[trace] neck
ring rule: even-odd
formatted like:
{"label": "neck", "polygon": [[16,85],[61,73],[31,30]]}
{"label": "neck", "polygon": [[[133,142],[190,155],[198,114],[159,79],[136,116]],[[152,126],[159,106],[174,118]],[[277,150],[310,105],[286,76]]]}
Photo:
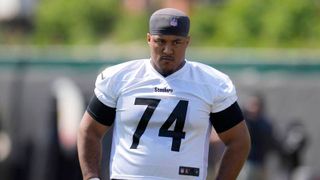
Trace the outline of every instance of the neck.
{"label": "neck", "polygon": [[182,68],[186,62],[184,59],[176,69],[166,70],[162,69],[159,67],[151,60],[151,64],[155,70],[163,76],[166,77],[176,72]]}

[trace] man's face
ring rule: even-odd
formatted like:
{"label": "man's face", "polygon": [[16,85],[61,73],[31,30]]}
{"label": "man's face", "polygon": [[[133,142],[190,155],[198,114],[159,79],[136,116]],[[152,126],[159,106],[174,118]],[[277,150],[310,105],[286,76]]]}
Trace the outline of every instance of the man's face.
{"label": "man's face", "polygon": [[190,37],[186,37],[171,35],[152,35],[148,33],[147,36],[148,43],[150,47],[151,53],[151,61],[156,70],[163,75],[169,75],[180,69],[184,63],[186,49],[189,43]]}

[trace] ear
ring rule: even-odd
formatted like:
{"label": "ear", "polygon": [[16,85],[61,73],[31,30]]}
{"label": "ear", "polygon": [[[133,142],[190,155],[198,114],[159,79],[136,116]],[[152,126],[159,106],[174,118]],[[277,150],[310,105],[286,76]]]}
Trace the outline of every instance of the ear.
{"label": "ear", "polygon": [[149,33],[147,33],[147,41],[149,45],[151,41],[151,34]]}
{"label": "ear", "polygon": [[191,37],[189,35],[187,38],[187,45],[189,45]]}

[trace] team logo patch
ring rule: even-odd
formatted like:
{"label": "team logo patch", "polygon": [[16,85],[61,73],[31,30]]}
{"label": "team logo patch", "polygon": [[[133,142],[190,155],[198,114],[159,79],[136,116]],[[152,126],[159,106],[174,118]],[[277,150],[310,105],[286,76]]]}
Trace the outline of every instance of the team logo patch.
{"label": "team logo patch", "polygon": [[173,17],[170,22],[170,25],[174,27],[178,26],[178,22],[177,18]]}
{"label": "team logo patch", "polygon": [[199,168],[190,167],[180,166],[179,169],[179,175],[184,175],[195,176],[199,176],[200,170]]}

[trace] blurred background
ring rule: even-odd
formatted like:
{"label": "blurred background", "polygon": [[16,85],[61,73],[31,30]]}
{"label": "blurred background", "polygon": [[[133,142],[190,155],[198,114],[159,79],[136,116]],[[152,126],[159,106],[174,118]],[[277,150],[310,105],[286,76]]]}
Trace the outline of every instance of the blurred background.
{"label": "blurred background", "polygon": [[[77,180],[82,178],[77,158],[76,145],[76,132],[80,119],[93,92],[95,79],[101,70],[108,66],[133,59],[150,57],[146,39],[149,17],[154,10],[165,7],[174,7],[184,11],[191,16],[191,43],[187,53],[187,59],[206,63],[228,74],[236,85],[240,103],[243,108],[252,139],[252,151],[238,180],[260,179],[271,180],[313,180],[320,179],[320,158],[318,154],[320,147],[320,120],[320,2],[315,0],[147,0],[89,0],[0,0],[0,180]],[[210,149],[209,174],[208,179],[213,179],[224,146],[213,133]],[[108,157],[111,138],[109,132],[104,139],[105,148],[103,156],[102,173],[104,179],[108,179]]]}

